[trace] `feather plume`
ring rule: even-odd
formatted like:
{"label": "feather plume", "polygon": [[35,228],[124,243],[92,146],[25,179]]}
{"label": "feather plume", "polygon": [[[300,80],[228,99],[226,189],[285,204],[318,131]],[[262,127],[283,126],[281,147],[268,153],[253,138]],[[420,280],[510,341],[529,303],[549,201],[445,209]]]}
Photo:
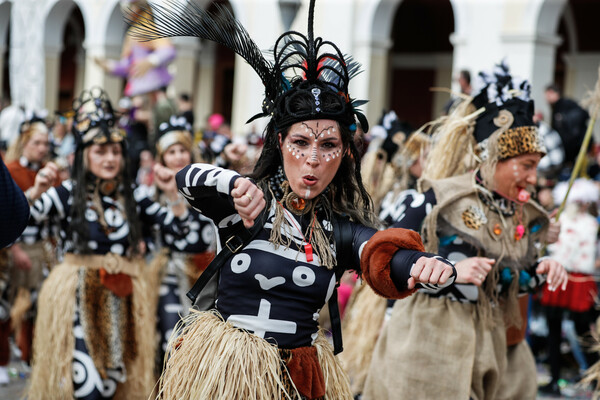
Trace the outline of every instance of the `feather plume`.
{"label": "feather plume", "polygon": [[142,41],[148,41],[163,38],[182,36],[190,36],[213,41],[229,48],[241,57],[256,71],[268,92],[273,89],[272,70],[272,64],[264,57],[262,52],[251,38],[246,30],[234,17],[226,7],[216,4],[216,12],[209,12],[193,2],[183,4],[174,0],[167,0],[160,4],[153,3],[150,7],[151,14],[141,12],[137,13],[132,11],[125,18],[131,26],[129,33],[136,39]]}

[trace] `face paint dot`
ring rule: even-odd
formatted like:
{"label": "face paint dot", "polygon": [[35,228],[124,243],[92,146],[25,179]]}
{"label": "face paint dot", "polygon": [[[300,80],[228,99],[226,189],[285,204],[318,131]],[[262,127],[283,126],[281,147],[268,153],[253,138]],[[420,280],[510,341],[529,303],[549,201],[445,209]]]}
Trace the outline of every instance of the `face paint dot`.
{"label": "face paint dot", "polygon": [[330,160],[330,158],[327,158],[326,161],[329,162]]}
{"label": "face paint dot", "polygon": [[299,159],[301,157],[298,155],[296,155],[296,158]]}

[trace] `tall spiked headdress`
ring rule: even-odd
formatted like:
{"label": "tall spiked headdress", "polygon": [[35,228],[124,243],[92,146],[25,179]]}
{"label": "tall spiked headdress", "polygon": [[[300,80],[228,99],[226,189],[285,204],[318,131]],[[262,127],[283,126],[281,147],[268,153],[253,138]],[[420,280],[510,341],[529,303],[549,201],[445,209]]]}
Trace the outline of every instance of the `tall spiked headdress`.
{"label": "tall spiked headdress", "polygon": [[[260,78],[265,88],[265,94],[261,112],[253,116],[248,122],[261,117],[271,117],[277,131],[284,129],[297,122],[313,119],[332,119],[354,131],[356,130],[355,117],[359,120],[364,131],[368,130],[367,118],[356,108],[366,102],[351,99],[348,92],[349,81],[359,72],[360,66],[351,57],[345,56],[333,42],[314,37],[313,26],[315,0],[310,0],[307,36],[295,31],[287,31],[278,38],[272,50],[273,61],[268,61],[243,26],[233,16],[227,8],[217,5],[217,12],[212,13],[205,10],[195,3],[182,4],[173,0],[167,0],[164,4],[152,4],[153,20],[141,21],[137,18],[136,25],[130,33],[140,40],[151,40],[161,38],[179,36],[193,36],[219,43],[231,49],[243,58],[253,68]],[[295,107],[301,97],[313,103],[311,109]]]}
{"label": "tall spiked headdress", "polygon": [[111,102],[106,93],[101,89],[96,87],[82,92],[79,97],[75,99],[73,103],[74,119],[72,128],[78,149],[86,147],[92,144],[101,144],[109,142],[119,143],[124,141],[124,134],[116,126],[116,119]]}
{"label": "tall spiked headdress", "polygon": [[523,154],[532,153],[546,153],[546,150],[538,134],[536,125],[533,120],[534,108],[533,102],[530,98],[530,83],[526,80],[521,80],[511,75],[508,65],[504,61],[494,67],[491,73],[483,71],[479,73],[478,80],[480,88],[477,94],[473,97],[472,104],[477,108],[484,108],[483,112],[476,118],[474,132],[475,138],[485,154],[487,142],[490,138],[497,139],[497,158],[501,160]]}

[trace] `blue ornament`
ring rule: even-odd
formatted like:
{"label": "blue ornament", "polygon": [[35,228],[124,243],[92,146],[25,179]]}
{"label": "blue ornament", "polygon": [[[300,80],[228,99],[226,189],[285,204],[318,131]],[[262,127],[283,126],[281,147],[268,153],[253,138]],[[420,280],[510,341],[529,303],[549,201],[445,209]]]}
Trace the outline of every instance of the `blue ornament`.
{"label": "blue ornament", "polygon": [[440,238],[439,243],[440,246],[446,246],[452,243],[457,237],[456,233],[455,235],[448,236],[442,237]]}
{"label": "blue ornament", "polygon": [[500,279],[500,280],[502,284],[507,286],[511,284],[513,277],[510,268],[503,268],[501,272]]}

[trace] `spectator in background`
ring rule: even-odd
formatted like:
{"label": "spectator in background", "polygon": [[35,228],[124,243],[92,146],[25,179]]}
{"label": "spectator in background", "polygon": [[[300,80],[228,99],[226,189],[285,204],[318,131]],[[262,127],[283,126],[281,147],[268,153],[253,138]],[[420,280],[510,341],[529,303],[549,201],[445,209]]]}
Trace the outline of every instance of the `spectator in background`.
{"label": "spectator in background", "polygon": [[194,125],[194,121],[195,119],[193,109],[193,104],[188,93],[181,93],[177,99],[178,115],[182,116],[186,118],[187,122],[193,129]]}
{"label": "spectator in background", "polygon": [[20,126],[25,119],[25,112],[23,107],[12,104],[2,109],[0,113],[0,150],[4,151],[18,138]]}
{"label": "spectator in background", "polygon": [[172,115],[177,115],[177,105],[175,101],[167,95],[167,87],[165,86],[156,91],[154,95],[155,97],[154,105],[152,109],[152,124],[150,128],[149,143],[150,148],[154,153],[157,142],[160,138],[160,132],[159,128],[161,124],[169,121]]}
{"label": "spectator in background", "polygon": [[541,159],[538,165],[538,173],[552,186],[554,186],[554,182],[557,178],[563,166],[565,159],[565,154],[563,142],[558,132],[552,128],[549,124],[544,121],[544,116],[541,111],[537,111],[533,117],[534,123],[537,125],[539,134],[548,153]]}
{"label": "spectator in background", "polygon": [[[459,73],[455,80],[459,83],[460,93],[466,95],[470,95],[472,90],[471,81],[471,75],[468,70],[463,69]],[[452,108],[456,107],[462,100],[462,97],[458,96],[452,96],[449,100],[444,107],[444,114],[448,114]]]}
{"label": "spectator in background", "polygon": [[[25,228],[29,217],[29,207],[26,199],[23,193],[12,178],[1,156],[0,157],[0,227],[0,251],[9,244],[18,238]],[[5,271],[4,266],[0,266],[0,386],[10,383],[7,371],[7,366],[10,360],[9,333],[10,335],[10,307],[5,297],[5,291],[9,283],[8,275]]]}
{"label": "spectator in background", "polygon": [[[37,223],[31,220],[18,242],[11,247],[12,263],[10,279],[11,285],[8,296],[13,305],[11,314],[12,324],[17,344],[21,352],[23,361],[30,362],[33,331],[34,311],[35,298],[44,278],[48,263],[51,256],[45,245],[49,235],[47,224]],[[13,161],[7,163],[7,167],[18,186],[25,192],[25,196],[30,200],[30,189],[34,184],[36,177],[46,161],[49,154],[49,131],[44,120],[35,115],[22,124],[20,135],[10,148],[7,154],[12,156]]]}
{"label": "spectator in background", "polygon": [[561,91],[557,85],[548,85],[545,90],[545,98],[552,108],[551,127],[559,133],[565,150],[565,166],[572,166],[577,156],[585,135],[589,113],[571,99],[563,97]]}
{"label": "spectator in background", "polygon": [[121,115],[118,123],[120,128],[125,130],[128,144],[127,149],[127,154],[132,163],[129,164],[131,176],[136,176],[140,165],[140,160],[144,157],[142,153],[146,152],[150,153],[149,137],[149,131],[148,124],[152,117],[147,98],[143,96],[136,96],[132,99],[125,97],[119,100],[118,107],[118,111]]}
{"label": "spectator in background", "polygon": [[[568,197],[565,210],[560,216],[561,229],[558,242],[548,246],[551,257],[563,264],[569,275],[569,283],[565,292],[550,291],[545,285],[541,301],[545,310],[548,327],[548,347],[551,381],[539,389],[544,393],[561,395],[559,384],[561,365],[561,353],[562,321],[565,317],[572,320],[584,351],[585,365],[581,365],[579,369],[583,370],[595,363],[598,359],[597,353],[589,348],[593,341],[590,327],[596,317],[594,306],[598,291],[594,277],[596,270],[596,256],[598,225],[597,217],[598,213],[597,205],[600,198],[600,192],[597,185],[591,180],[582,178],[575,180]],[[567,192],[568,182],[560,182],[553,190],[554,201],[557,206],[563,201]]]}

